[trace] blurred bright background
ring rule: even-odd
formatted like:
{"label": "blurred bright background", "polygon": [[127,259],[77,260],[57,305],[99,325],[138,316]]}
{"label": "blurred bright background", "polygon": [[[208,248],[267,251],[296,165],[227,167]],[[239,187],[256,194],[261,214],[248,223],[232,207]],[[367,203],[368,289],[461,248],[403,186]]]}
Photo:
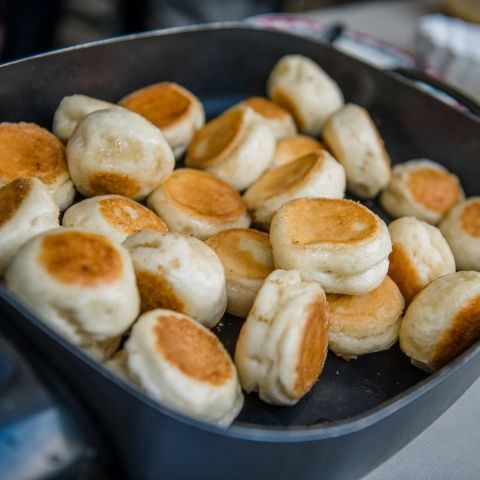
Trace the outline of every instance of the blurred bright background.
{"label": "blurred bright background", "polygon": [[476,98],[480,98],[480,0],[243,0],[4,0],[0,0],[0,52],[2,62],[53,49],[129,33],[169,27],[227,20],[239,20],[260,15],[271,14],[256,21],[260,24],[293,30],[307,34],[318,32],[329,25],[342,25],[346,34],[336,45],[379,66],[391,67],[410,63],[444,80]]}

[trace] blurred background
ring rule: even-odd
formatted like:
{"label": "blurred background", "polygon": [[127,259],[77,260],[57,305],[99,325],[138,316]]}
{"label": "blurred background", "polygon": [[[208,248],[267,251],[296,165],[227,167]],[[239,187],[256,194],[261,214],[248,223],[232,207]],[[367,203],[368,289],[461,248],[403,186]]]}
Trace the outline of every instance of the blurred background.
{"label": "blurred background", "polygon": [[0,60],[6,61],[53,49],[129,33],[161,28],[217,21],[238,20],[257,16],[254,23],[320,36],[325,29],[334,25],[342,27],[343,36],[335,45],[380,67],[411,66],[419,67],[457,87],[474,97],[480,97],[480,0],[230,0],[0,0]]}

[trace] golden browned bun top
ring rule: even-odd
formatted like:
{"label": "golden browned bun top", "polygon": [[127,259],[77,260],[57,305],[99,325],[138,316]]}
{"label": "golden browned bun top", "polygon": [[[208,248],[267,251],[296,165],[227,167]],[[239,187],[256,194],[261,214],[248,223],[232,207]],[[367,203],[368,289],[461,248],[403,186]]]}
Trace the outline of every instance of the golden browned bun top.
{"label": "golden browned bun top", "polygon": [[444,171],[427,167],[422,167],[409,172],[407,182],[409,190],[416,201],[417,201],[427,208],[436,212],[443,213],[447,212],[451,208],[460,200],[462,195],[460,187],[455,177]]}
{"label": "golden browned bun top", "polygon": [[272,99],[278,104],[282,107],[286,109],[293,117],[297,126],[301,130],[303,130],[305,126],[305,122],[298,105],[290,96],[281,89],[277,89],[272,92]]}
{"label": "golden browned bun top", "polygon": [[189,169],[177,169],[163,182],[162,187],[169,198],[179,207],[193,216],[204,218],[212,222],[231,222],[236,220],[246,212],[246,207],[240,195],[236,191],[223,181],[206,172]]}
{"label": "golden browned bun top", "polygon": [[39,255],[40,264],[49,275],[61,283],[86,287],[92,287],[114,281],[122,275],[123,265],[121,256],[110,240],[103,236],[94,233],[77,231],[61,231],[45,236],[41,243]]}
{"label": "golden browned bun top", "polygon": [[19,177],[36,177],[47,185],[54,184],[61,178],[68,175],[64,146],[54,135],[47,130],[33,123],[0,123],[0,179],[1,183],[7,183]]}
{"label": "golden browned bun top", "polygon": [[149,209],[134,201],[124,197],[115,197],[111,198],[106,198],[99,201],[99,206],[102,216],[112,225],[129,235],[136,233],[143,230],[149,230],[153,231],[166,232],[168,228],[161,218],[156,215]]}
{"label": "golden browned bun top", "polygon": [[425,286],[419,274],[418,267],[414,262],[414,258],[402,244],[398,242],[393,242],[392,247],[392,251],[389,257],[389,268],[388,273],[393,278],[400,288],[405,298],[405,301],[409,304],[416,294]]}
{"label": "golden browned bun top", "polygon": [[338,331],[352,336],[359,337],[367,335],[377,335],[382,333],[388,327],[396,322],[403,308],[404,304],[403,298],[397,285],[387,276],[379,287],[368,293],[360,295],[348,295],[328,294],[327,298],[330,314],[329,318],[330,326],[334,331]]}
{"label": "golden browned bun top", "polygon": [[325,297],[319,295],[315,302],[311,303],[308,308],[308,317],[302,333],[302,338],[297,361],[296,376],[294,391],[296,395],[302,395],[312,387],[322,370],[328,346],[328,306]]}
{"label": "golden browned bun top", "polygon": [[217,254],[220,258],[225,269],[227,275],[233,275],[246,278],[259,279],[265,278],[274,268],[270,242],[268,234],[252,229],[231,229],[220,232],[209,238],[206,242]]}
{"label": "golden browned bun top", "polygon": [[471,236],[476,237],[480,237],[480,201],[470,201],[463,209],[461,213],[459,218],[461,226],[465,232]]}
{"label": "golden browned bun top", "polygon": [[377,235],[379,227],[376,217],[370,210],[359,203],[344,199],[302,199],[291,201],[282,208],[283,215],[292,243],[299,245],[307,245],[319,243],[348,243],[361,242]]}
{"label": "golden browned bun top", "polygon": [[248,190],[248,196],[251,202],[256,203],[261,203],[279,194],[298,187],[303,183],[307,181],[311,172],[315,169],[320,169],[324,161],[324,156],[325,152],[320,152],[308,154],[282,166],[269,170],[260,177]]}
{"label": "golden browned bun top", "polygon": [[0,226],[9,221],[13,216],[29,192],[31,187],[31,183],[29,179],[23,178],[19,178],[0,188]]}
{"label": "golden browned bun top", "polygon": [[226,354],[217,338],[188,319],[172,315],[159,315],[154,328],[156,347],[170,364],[192,379],[218,386],[223,384],[232,377],[232,369]]}
{"label": "golden browned bun top", "polygon": [[90,187],[89,190],[92,196],[107,194],[114,194],[123,195],[129,197],[136,197],[140,189],[140,186],[138,182],[130,176],[126,174],[111,172],[100,171],[93,173],[89,180]]}
{"label": "golden browned bun top", "polygon": [[250,107],[259,114],[264,117],[268,119],[280,119],[278,120],[284,119],[290,117],[290,113],[278,105],[274,102],[266,98],[262,97],[250,97],[242,102],[242,104],[245,104]]}
{"label": "golden browned bun top", "polygon": [[300,135],[293,136],[284,138],[277,141],[275,153],[274,157],[276,165],[282,165],[290,162],[302,156],[315,152],[324,146],[318,141],[311,137]]}
{"label": "golden browned bun top", "polygon": [[176,311],[181,313],[185,312],[186,307],[175,291],[171,284],[161,270],[154,272],[143,270],[136,268],[136,278],[141,300],[141,312],[143,313],[158,308],[164,308]]}
{"label": "golden browned bun top", "polygon": [[434,351],[431,356],[430,364],[433,369],[438,369],[456,357],[476,341],[480,336],[480,295],[472,298],[459,310],[450,324],[449,328],[444,332],[437,342]]}
{"label": "golden browned bun top", "polygon": [[197,131],[192,141],[188,147],[186,159],[187,165],[200,168],[217,164],[224,160],[237,145],[242,131],[244,127],[244,108],[238,107],[227,111],[218,117],[210,121],[203,127]]}
{"label": "golden browned bun top", "polygon": [[164,129],[175,124],[186,116],[193,105],[193,96],[185,89],[179,85],[169,82],[163,82],[151,85],[135,91],[120,100],[120,105],[141,115],[147,119],[159,128]]}

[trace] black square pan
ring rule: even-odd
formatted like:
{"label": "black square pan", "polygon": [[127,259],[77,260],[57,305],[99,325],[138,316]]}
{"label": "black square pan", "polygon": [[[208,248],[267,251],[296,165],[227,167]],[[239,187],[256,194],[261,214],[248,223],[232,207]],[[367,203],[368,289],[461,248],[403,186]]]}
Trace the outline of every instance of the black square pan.
{"label": "black square pan", "polygon": [[[310,394],[293,408],[272,407],[261,403],[254,395],[248,396],[244,410],[235,424],[226,430],[202,424],[167,410],[122,382],[53,332],[11,297],[7,291],[0,289],[0,327],[24,342],[67,382],[88,408],[97,424],[106,434],[115,448],[126,476],[133,479],[321,479],[351,479],[359,477],[385,460],[414,438],[459,398],[480,373],[480,344],[476,345],[438,372],[429,376],[413,368],[397,348],[348,363],[330,355],[324,373]],[[190,89],[201,98],[210,117],[246,96],[263,94],[268,73],[283,54],[298,53],[314,58],[340,85],[347,100],[361,104],[369,110],[381,132],[394,163],[427,156],[443,164],[460,177],[467,196],[480,192],[480,122],[473,116],[454,109],[426,94],[392,73],[382,72],[317,42],[290,34],[263,30],[239,24],[219,24],[210,26],[162,31],[89,44],[0,66],[0,121],[35,121],[50,128],[53,112],[64,95],[81,93],[112,101],[141,86],[163,80],[175,81]],[[217,332],[231,352],[241,321],[227,316]]]}

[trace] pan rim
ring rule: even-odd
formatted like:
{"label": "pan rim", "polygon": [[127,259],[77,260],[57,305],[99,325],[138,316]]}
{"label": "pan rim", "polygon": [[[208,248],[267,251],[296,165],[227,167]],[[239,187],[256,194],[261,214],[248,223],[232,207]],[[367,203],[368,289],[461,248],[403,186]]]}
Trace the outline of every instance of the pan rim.
{"label": "pan rim", "polygon": [[[419,398],[460,370],[480,353],[480,340],[457,358],[439,370],[397,395],[357,415],[331,423],[327,423],[308,426],[284,427],[261,426],[240,423],[232,425],[227,429],[196,420],[171,410],[152,399],[138,389],[125,382],[101,364],[73,345],[50,328],[2,286],[0,286],[0,305],[8,305],[50,339],[72,355],[79,361],[94,369],[96,373],[112,383],[126,394],[134,396],[142,405],[193,428],[197,428],[213,434],[249,441],[273,443],[294,443],[324,440],[351,434],[372,426]],[[218,22],[207,24],[156,30],[89,42],[0,64],[0,69],[13,65],[82,49],[145,38],[168,36],[192,32],[203,32],[226,30],[260,31],[276,36],[288,36],[300,38],[307,42],[319,44],[318,40],[290,32],[276,30],[243,22]],[[339,55],[347,57],[412,89],[419,90],[413,83],[390,72],[376,68],[352,56],[323,44],[323,48],[329,48]],[[458,114],[463,115],[480,124],[480,119],[469,113],[456,110]],[[442,101],[423,91],[419,92],[440,103]],[[453,109],[444,103],[445,108]]]}
{"label": "pan rim", "polygon": [[[344,436],[370,427],[421,397],[459,371],[475,357],[480,354],[480,340],[455,359],[445,366],[409,388],[387,400],[357,415],[331,423],[326,423],[309,426],[280,427],[262,426],[244,423],[232,424],[229,428],[224,428],[194,419],[166,407],[116,375],[106,367],[72,344],[58,334],[34,314],[20,301],[15,298],[4,286],[0,286],[0,306],[7,305],[23,317],[51,341],[58,344],[78,361],[83,363],[128,395],[133,395],[142,405],[191,427],[200,429],[210,433],[248,441],[275,443],[294,443],[323,440]],[[13,325],[14,330],[18,328]]]}

